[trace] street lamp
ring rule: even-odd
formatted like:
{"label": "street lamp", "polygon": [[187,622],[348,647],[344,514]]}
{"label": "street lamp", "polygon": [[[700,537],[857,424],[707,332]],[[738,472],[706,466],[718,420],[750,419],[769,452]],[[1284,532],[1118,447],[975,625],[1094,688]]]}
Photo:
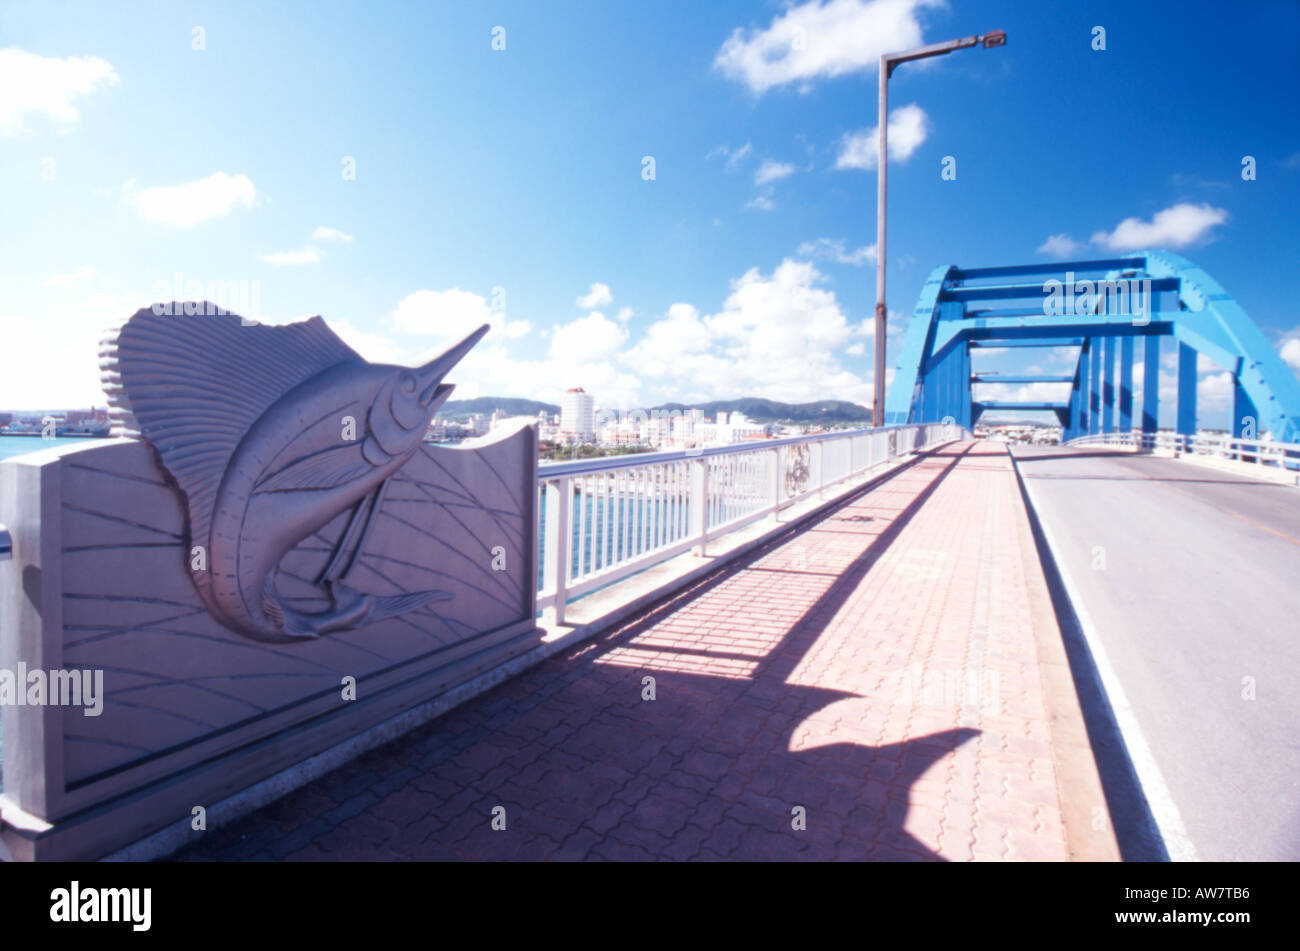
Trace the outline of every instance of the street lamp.
{"label": "street lamp", "polygon": [[886,171],[887,149],[887,82],[894,68],[902,62],[947,54],[955,50],[982,45],[988,49],[1006,44],[1006,31],[996,30],[989,33],[926,46],[908,51],[881,55],[879,69],[879,147],[878,172],[877,294],[875,317],[875,366],[873,426],[884,426],[886,323],[885,283],[886,267],[885,241],[886,231]]}

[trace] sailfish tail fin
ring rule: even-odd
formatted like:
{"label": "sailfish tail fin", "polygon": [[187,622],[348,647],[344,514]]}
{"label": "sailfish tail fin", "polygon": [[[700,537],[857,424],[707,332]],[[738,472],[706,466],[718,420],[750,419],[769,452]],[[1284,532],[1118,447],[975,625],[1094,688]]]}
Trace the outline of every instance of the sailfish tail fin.
{"label": "sailfish tail fin", "polygon": [[[433,602],[452,599],[453,595],[449,592],[438,590],[431,590],[391,596],[369,595],[370,607],[365,616],[365,622],[371,623],[404,614]],[[336,584],[335,588],[344,587]]]}
{"label": "sailfish tail fin", "polygon": [[309,639],[338,630],[343,630],[405,614],[432,602],[451,599],[453,595],[449,592],[437,590],[413,592],[392,596],[382,596],[363,593],[340,582],[333,582],[328,585],[333,606],[327,610],[310,614],[293,610],[282,603],[276,595],[273,580],[269,577],[263,592],[262,610],[286,639]]}

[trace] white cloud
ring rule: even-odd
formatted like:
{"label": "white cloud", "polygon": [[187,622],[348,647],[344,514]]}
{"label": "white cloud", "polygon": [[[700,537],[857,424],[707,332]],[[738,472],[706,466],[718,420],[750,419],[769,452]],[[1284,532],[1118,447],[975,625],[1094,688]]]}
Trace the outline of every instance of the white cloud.
{"label": "white cloud", "polygon": [[1036,253],[1045,254],[1062,259],[1068,258],[1076,255],[1083,249],[1084,244],[1073,239],[1066,233],[1049,236],[1036,250]]}
{"label": "white cloud", "polygon": [[0,325],[6,329],[6,353],[22,355],[22,359],[6,360],[0,378],[0,407],[17,410],[72,408],[107,405],[100,383],[98,344],[106,328],[119,324],[141,307],[152,303],[149,295],[141,293],[99,293],[89,294],[69,308],[61,304],[43,313],[33,311],[0,313]]}
{"label": "white cloud", "polygon": [[604,360],[613,357],[627,341],[629,334],[624,326],[608,319],[603,314],[593,311],[585,317],[576,319],[569,323],[555,327],[551,336],[550,352],[552,357],[568,362],[583,362]]}
{"label": "white cloud", "polygon": [[857,267],[876,260],[876,247],[875,243],[850,251],[846,250],[845,241],[841,239],[818,238],[814,241],[800,243],[797,252],[800,256],[812,259],[825,259],[852,266]]}
{"label": "white cloud", "polygon": [[744,207],[764,211],[770,211],[774,209],[775,205],[772,201],[769,194],[759,194],[753,199],[746,203]]}
{"label": "white cloud", "polygon": [[[595,312],[554,327],[548,351],[521,359],[499,338],[489,337],[469,354],[453,374],[458,396],[514,395],[556,402],[568,386],[581,386],[595,394],[597,406],[623,408],[746,396],[798,401],[841,397],[867,405],[871,398],[870,378],[847,372],[840,360],[870,351],[840,309],[833,292],[821,286],[824,279],[811,264],[786,260],[768,275],[755,268],[731,283],[731,291],[719,312],[707,316],[692,304],[678,301],[634,339],[625,323]],[[401,362],[412,364],[419,360],[415,354]]]}
{"label": "white cloud", "polygon": [[0,51],[0,136],[16,136],[24,131],[28,116],[43,116],[65,130],[79,119],[79,112],[73,102],[105,87],[116,85],[120,80],[112,65],[99,57],[89,56],[60,58],[44,57],[11,46]]}
{"label": "white cloud", "polygon": [[755,184],[761,186],[792,175],[796,170],[793,164],[776,162],[766,158],[761,164],[755,175]]}
{"label": "white cloud", "polygon": [[[928,117],[920,106],[913,103],[891,111],[887,131],[887,144],[890,161],[907,161],[926,139],[929,129]],[[835,169],[854,169],[869,170],[877,167],[879,155],[879,125],[867,130],[847,134],[843,137],[835,165]]]}
{"label": "white cloud", "polygon": [[[611,318],[596,310],[554,327],[534,328],[525,320],[506,321],[503,313],[492,311],[484,297],[458,287],[440,291],[421,289],[401,299],[385,319],[364,323],[323,315],[340,336],[370,361],[411,366],[423,363],[485,322],[495,328],[458,366],[450,379],[460,396],[505,395],[557,401],[565,388],[580,385],[595,393],[600,407],[631,407],[752,396],[797,402],[836,397],[868,405],[871,398],[870,376],[849,372],[842,361],[871,354],[870,321],[848,318],[813,264],[787,259],[768,274],[754,268],[732,282],[724,304],[709,315],[688,302],[677,302],[640,332],[634,332],[630,308]],[[0,376],[0,405],[18,408],[103,403],[98,384],[97,343],[105,326],[120,321],[153,298],[146,295],[100,294],[85,298],[53,332],[50,312],[0,314],[12,344],[28,357]],[[906,322],[891,312],[891,348]]]}
{"label": "white cloud", "polygon": [[1124,220],[1111,232],[1099,231],[1092,236],[1093,243],[1111,250],[1126,251],[1165,246],[1180,248],[1197,241],[1208,233],[1211,228],[1227,220],[1228,211],[1205,204],[1181,203],[1156,213],[1149,223],[1132,216]]}
{"label": "white cloud", "polygon": [[92,266],[86,265],[71,272],[53,274],[44,282],[46,287],[54,287],[65,286],[94,278],[97,270]]}
{"label": "white cloud", "polygon": [[319,263],[320,258],[319,253],[312,246],[305,246],[302,250],[296,251],[275,252],[261,255],[262,260],[277,266],[288,266]]}
{"label": "white cloud", "polygon": [[526,321],[507,322],[503,313],[490,309],[486,299],[480,295],[456,287],[444,291],[420,290],[408,295],[399,302],[390,319],[390,323],[394,330],[401,333],[434,338],[434,346],[440,348],[457,342],[485,323],[492,328],[490,337],[515,339],[528,333],[530,326]]}
{"label": "white cloud", "polygon": [[1280,349],[1280,355],[1285,363],[1288,364],[1300,377],[1300,330],[1292,332],[1298,335],[1285,340]]}
{"label": "white cloud", "polygon": [[317,227],[310,237],[315,240],[330,241],[337,241],[351,244],[355,237],[340,230],[322,225]]}
{"label": "white cloud", "polygon": [[403,333],[444,338],[449,342],[459,340],[484,323],[491,323],[494,316],[483,296],[456,287],[444,291],[420,290],[408,295],[399,302],[392,316],[394,328]]}
{"label": "white cloud", "polygon": [[[358,327],[344,319],[327,319],[330,328],[347,344],[369,362],[387,364],[412,365],[416,362],[412,357],[412,353],[395,340],[391,334],[366,330]],[[297,318],[294,322],[305,318]]]}
{"label": "white cloud", "polygon": [[713,66],[728,77],[743,82],[757,96],[776,86],[797,82],[805,89],[811,80],[875,69],[882,54],[923,45],[923,36],[917,13],[921,7],[942,5],[942,0],[809,0],[775,17],[765,29],[735,29],[716,54]]}
{"label": "white cloud", "polygon": [[746,158],[752,153],[752,143],[746,142],[743,146],[733,149],[726,146],[720,146],[710,151],[706,156],[706,161],[722,155],[725,159],[725,166],[728,171],[732,171]]}
{"label": "white cloud", "polygon": [[736,280],[720,312],[702,317],[694,306],[682,302],[672,306],[665,317],[651,325],[639,342],[622,356],[623,364],[641,374],[653,401],[685,401],[744,396],[756,396],[789,401],[805,401],[830,397],[870,402],[870,383],[843,369],[836,355],[853,343],[854,332],[831,291],[817,286],[825,279],[811,264],[786,259],[768,277],[755,268]]}
{"label": "white cloud", "polygon": [[238,205],[250,208],[254,205],[257,195],[254,185],[248,177],[242,174],[234,175],[218,172],[201,179],[180,185],[148,188],[137,192],[133,182],[128,182],[123,189],[129,203],[142,218],[180,228],[190,228],[210,219],[228,214]]}
{"label": "white cloud", "polygon": [[588,293],[577,298],[576,302],[579,307],[588,310],[607,305],[613,300],[609,286],[602,283],[592,283]]}

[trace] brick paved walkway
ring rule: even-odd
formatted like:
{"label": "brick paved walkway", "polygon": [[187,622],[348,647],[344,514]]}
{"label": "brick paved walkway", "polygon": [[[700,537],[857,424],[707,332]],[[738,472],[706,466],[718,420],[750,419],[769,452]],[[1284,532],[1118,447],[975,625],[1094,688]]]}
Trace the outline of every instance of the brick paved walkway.
{"label": "brick paved walkway", "polygon": [[[546,661],[437,720],[183,850],[182,859],[874,859],[1065,859],[1067,852],[1014,513],[1021,504],[1009,458],[998,444],[969,442],[929,457],[807,529],[698,585],[640,620]],[[504,807],[505,830],[491,828],[497,806]],[[645,677],[654,677],[654,700],[643,699]]]}

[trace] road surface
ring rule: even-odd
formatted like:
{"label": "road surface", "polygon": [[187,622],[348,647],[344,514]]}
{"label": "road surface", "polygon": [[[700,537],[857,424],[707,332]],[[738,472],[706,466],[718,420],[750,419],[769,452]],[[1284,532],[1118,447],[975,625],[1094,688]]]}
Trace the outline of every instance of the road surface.
{"label": "road surface", "polygon": [[1300,488],[1259,482],[1185,461],[1099,449],[1016,447],[1013,451],[1103,680],[1119,684],[1108,692],[1127,747],[1172,857],[1211,860],[1300,860]]}

